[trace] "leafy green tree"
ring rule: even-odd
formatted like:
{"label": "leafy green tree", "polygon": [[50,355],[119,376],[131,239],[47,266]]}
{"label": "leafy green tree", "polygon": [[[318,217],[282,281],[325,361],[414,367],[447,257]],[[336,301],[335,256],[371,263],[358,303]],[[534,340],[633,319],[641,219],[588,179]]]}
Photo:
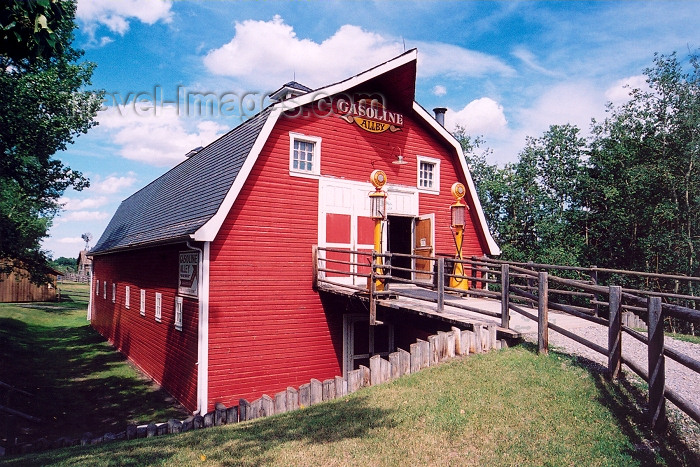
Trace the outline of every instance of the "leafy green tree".
{"label": "leafy green tree", "polygon": [[583,163],[586,152],[586,141],[579,136],[579,129],[570,125],[554,125],[539,138],[527,138],[526,147],[520,152],[518,162],[508,164],[502,169],[485,161],[490,154],[490,150],[475,152],[484,143],[480,138],[472,139],[461,128],[454,134],[462,145],[491,231],[502,250],[502,258],[510,260],[544,262],[573,265],[578,264],[579,253],[585,241],[585,232],[580,231],[578,219],[581,212],[581,179],[584,172]]}
{"label": "leafy green tree", "polygon": [[58,199],[69,186],[79,191],[88,186],[88,180],[52,156],[58,151],[64,150],[80,134],[84,133],[95,124],[94,119],[101,103],[102,93],[87,90],[95,64],[79,61],[84,52],[72,48],[75,8],[75,3],[55,0],[2,0],[3,6],[0,16],[0,149],[0,247],[0,270],[7,271],[20,263],[29,270],[34,280],[42,280],[46,254],[40,248],[40,240],[46,236],[53,218],[60,208]]}
{"label": "leafy green tree", "polygon": [[664,273],[680,273],[697,276],[700,272],[698,253],[700,246],[700,80],[700,68],[697,55],[690,56],[685,67],[674,54],[669,56],[655,55],[654,66],[645,70],[649,90],[631,90],[629,102],[617,107],[609,107],[609,117],[593,126],[594,136],[591,151],[588,185],[590,217],[590,245],[586,256],[599,265]]}

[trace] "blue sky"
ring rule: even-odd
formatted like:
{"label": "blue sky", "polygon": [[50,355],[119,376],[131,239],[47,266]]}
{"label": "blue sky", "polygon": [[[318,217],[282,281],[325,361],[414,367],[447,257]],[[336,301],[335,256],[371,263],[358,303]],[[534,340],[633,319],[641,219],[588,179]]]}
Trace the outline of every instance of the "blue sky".
{"label": "blue sky", "polygon": [[[78,0],[76,46],[86,51],[85,58],[97,64],[92,85],[107,92],[98,125],[56,157],[90,177],[93,186],[81,193],[70,191],[64,195],[65,211],[56,220],[43,246],[55,256],[75,257],[84,244],[81,233],[92,232],[94,245],[121,201],[183,159],[188,150],[212,141],[267,103],[264,96],[292,78],[312,88],[330,84],[381,63],[410,48],[418,48],[419,58],[416,99],[425,109],[447,106],[446,126],[461,125],[472,135],[482,135],[493,152],[492,162],[501,164],[516,160],[527,136],[537,137],[552,124],[573,123],[587,131],[591,118],[605,118],[605,102],[622,103],[626,97],[625,84],[644,87],[642,70],[652,64],[653,54],[677,51],[682,58],[700,47],[700,2],[591,2],[385,1],[203,2],[152,0]],[[206,96],[218,106],[204,111],[192,105],[185,107],[185,97]]]}

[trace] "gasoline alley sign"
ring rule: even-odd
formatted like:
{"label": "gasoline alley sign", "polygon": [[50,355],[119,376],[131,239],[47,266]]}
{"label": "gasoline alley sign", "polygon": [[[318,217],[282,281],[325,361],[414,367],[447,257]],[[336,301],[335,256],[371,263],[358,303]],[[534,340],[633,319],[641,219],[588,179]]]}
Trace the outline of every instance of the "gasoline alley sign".
{"label": "gasoline alley sign", "polygon": [[178,287],[178,294],[196,297],[198,296],[199,251],[186,250],[188,251],[179,251],[179,264]]}
{"label": "gasoline alley sign", "polygon": [[389,111],[376,99],[362,99],[356,102],[352,102],[345,99],[338,99],[336,105],[337,110],[341,118],[349,123],[354,123],[364,130],[374,133],[382,133],[386,131],[394,132],[401,131],[403,124],[403,115],[399,113]]}

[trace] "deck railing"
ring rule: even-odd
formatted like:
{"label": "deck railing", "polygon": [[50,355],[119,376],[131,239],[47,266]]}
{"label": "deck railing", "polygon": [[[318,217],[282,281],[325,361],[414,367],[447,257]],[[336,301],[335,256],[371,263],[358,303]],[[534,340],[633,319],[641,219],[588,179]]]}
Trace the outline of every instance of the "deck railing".
{"label": "deck railing", "polygon": [[[675,303],[664,303],[663,299],[696,305],[700,299],[692,295],[630,288],[617,285],[599,285],[600,273],[614,278],[624,275],[662,280],[686,281],[690,284],[700,283],[700,278],[681,276],[665,276],[658,274],[600,268],[583,268],[567,266],[509,262],[482,257],[459,260],[440,255],[428,258],[414,255],[354,251],[313,246],[314,286],[325,283],[342,286],[367,294],[370,306],[370,322],[375,323],[377,300],[400,296],[402,292],[391,289],[391,283],[408,283],[437,292],[435,296],[423,299],[435,304],[438,314],[444,311],[446,293],[498,299],[501,303],[501,314],[451,300],[449,306],[483,314],[501,319],[501,327],[509,329],[511,309],[538,323],[538,350],[543,353],[548,352],[548,330],[553,330],[607,357],[609,378],[617,379],[623,363],[649,384],[648,413],[652,427],[661,428],[665,423],[665,399],[669,400],[700,424],[700,410],[665,384],[665,356],[700,374],[700,361],[664,346],[664,318],[671,318],[695,324],[700,323],[700,311]],[[608,344],[605,348],[551,322],[548,316],[550,308],[608,328]],[[647,345],[649,365],[644,369],[623,354],[622,332]],[[644,333],[623,322],[623,314],[632,312],[644,315],[649,330]],[[430,262],[429,270],[392,266],[392,262],[405,258]],[[451,277],[466,279],[478,287],[466,291],[447,286]],[[368,285],[349,284],[336,280],[340,277],[365,277]],[[327,252],[349,255],[350,261],[328,258]],[[457,262],[463,265],[464,275],[456,275],[451,272]],[[550,271],[564,274],[573,272],[586,278],[560,277]],[[408,279],[400,276],[407,273],[414,276],[429,276],[430,280]],[[384,290],[376,290],[377,281],[382,282]]]}

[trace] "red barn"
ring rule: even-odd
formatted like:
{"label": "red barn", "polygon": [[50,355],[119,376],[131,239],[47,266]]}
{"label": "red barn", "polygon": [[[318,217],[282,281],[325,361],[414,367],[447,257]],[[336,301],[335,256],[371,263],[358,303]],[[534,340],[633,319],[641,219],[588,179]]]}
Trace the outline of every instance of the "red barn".
{"label": "red barn", "polygon": [[[458,180],[466,185],[468,206],[464,248],[465,255],[498,254],[498,248],[489,233],[459,144],[434,117],[414,101],[417,54],[414,50],[344,81],[313,91],[292,81],[271,96],[274,103],[123,201],[92,252],[93,258],[92,298],[89,316],[93,327],[190,410],[206,412],[217,402],[235,406],[239,398],[253,399],[316,379],[322,380],[342,374],[367,356],[409,338],[397,322],[367,330],[367,316],[324,299],[312,288],[312,245],[371,251],[373,227],[369,214],[370,173],[377,168],[387,173],[387,221],[384,236],[394,252],[455,251],[450,229],[451,185]],[[365,342],[375,340],[369,349],[359,350],[352,340]]]}

